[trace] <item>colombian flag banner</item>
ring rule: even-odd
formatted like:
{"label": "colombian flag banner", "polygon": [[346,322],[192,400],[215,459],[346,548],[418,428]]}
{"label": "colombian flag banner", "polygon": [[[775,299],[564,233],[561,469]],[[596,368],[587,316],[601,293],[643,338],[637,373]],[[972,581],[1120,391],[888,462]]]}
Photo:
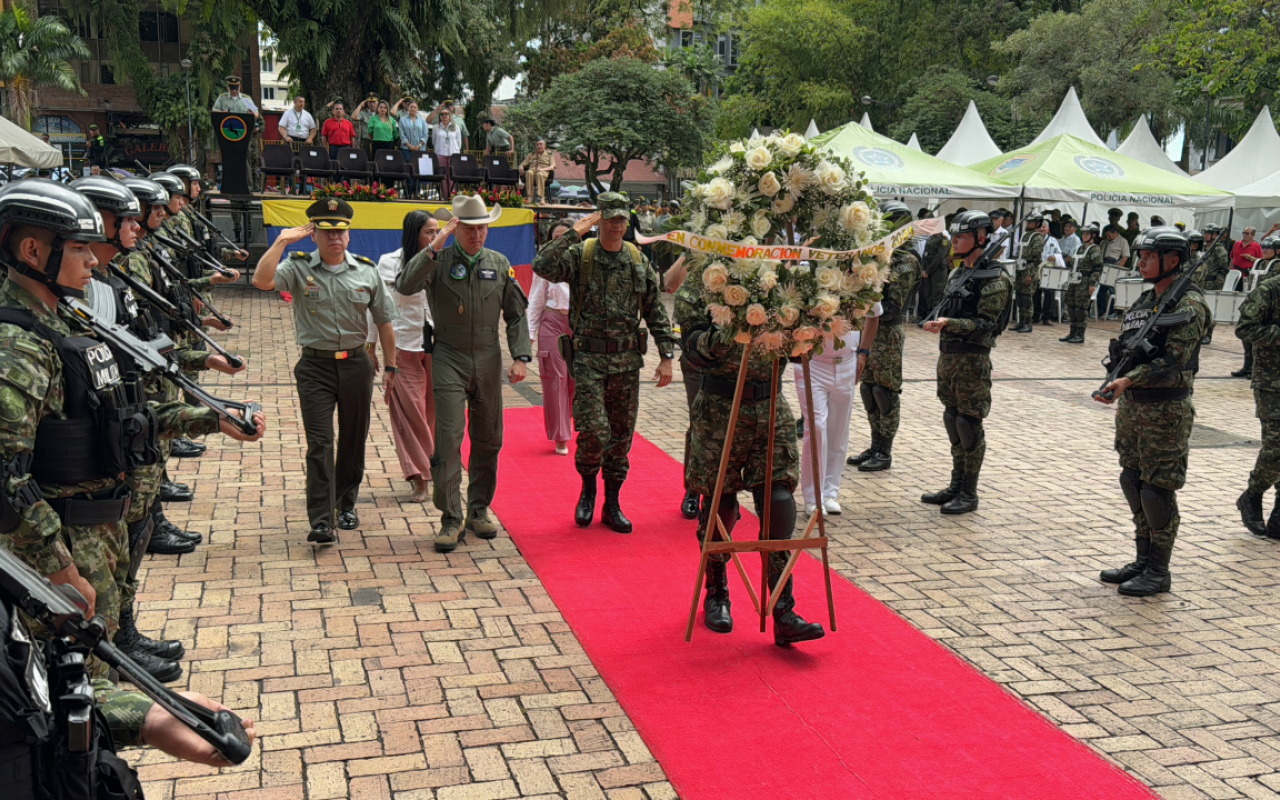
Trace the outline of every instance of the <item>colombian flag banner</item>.
{"label": "colombian flag banner", "polygon": [[[350,235],[349,251],[378,262],[379,256],[400,249],[404,216],[414,210],[423,210],[430,214],[441,208],[452,208],[446,203],[372,202],[351,202],[354,213]],[[531,264],[536,250],[534,211],[526,209],[504,209],[501,217],[490,226],[485,246],[506,256],[514,268],[517,278],[528,293],[531,282]],[[263,200],[262,205],[269,243],[274,243],[282,229],[308,224],[305,211],[314,201],[308,198],[295,199]],[[288,247],[287,252],[309,252],[315,249],[314,241],[305,239]]]}

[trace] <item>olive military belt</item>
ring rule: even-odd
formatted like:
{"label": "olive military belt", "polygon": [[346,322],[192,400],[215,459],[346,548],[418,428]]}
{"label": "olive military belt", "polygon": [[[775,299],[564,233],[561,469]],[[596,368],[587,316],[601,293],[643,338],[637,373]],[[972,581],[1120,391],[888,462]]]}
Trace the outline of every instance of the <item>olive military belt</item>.
{"label": "olive military belt", "polygon": [[577,352],[600,353],[604,354],[631,351],[640,349],[640,336],[633,336],[617,340],[609,340],[589,338],[575,335],[571,337],[572,349]]}
{"label": "olive military belt", "polygon": [[1191,393],[1189,388],[1161,388],[1149,389],[1131,388],[1124,393],[1124,397],[1128,400],[1139,403],[1150,403],[1181,400],[1189,397]]}
{"label": "olive military belt", "polygon": [[[719,379],[704,373],[701,377],[700,390],[722,397],[731,399],[735,396],[736,381]],[[742,403],[754,403],[768,400],[771,395],[771,381],[747,381],[743,388]]]}
{"label": "olive military belt", "polygon": [[991,348],[966,342],[944,341],[940,343],[940,352],[944,354],[989,354]]}

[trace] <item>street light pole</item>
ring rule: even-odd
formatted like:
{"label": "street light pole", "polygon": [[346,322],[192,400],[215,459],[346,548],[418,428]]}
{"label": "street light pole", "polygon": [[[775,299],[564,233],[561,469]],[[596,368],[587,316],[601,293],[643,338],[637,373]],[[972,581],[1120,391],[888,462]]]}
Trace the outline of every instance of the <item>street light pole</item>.
{"label": "street light pole", "polygon": [[1209,148],[1210,130],[1210,120],[1212,104],[1212,97],[1209,90],[1205,88],[1204,93],[1206,98],[1205,135],[1202,154],[1202,172],[1207,169],[1207,157]]}
{"label": "street light pole", "polygon": [[194,164],[194,145],[192,112],[190,90],[190,69],[194,63],[188,58],[180,60],[180,64],[184,70],[186,81],[186,100],[188,108],[188,164]]}

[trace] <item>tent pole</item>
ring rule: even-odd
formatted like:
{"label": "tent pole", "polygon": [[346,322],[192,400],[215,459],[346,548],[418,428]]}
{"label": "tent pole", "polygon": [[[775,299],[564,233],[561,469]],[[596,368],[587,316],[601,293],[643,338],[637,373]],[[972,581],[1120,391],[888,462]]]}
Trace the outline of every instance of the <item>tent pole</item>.
{"label": "tent pole", "polygon": [[1232,231],[1234,216],[1234,205],[1229,211],[1228,223],[1227,228],[1227,232],[1228,236],[1234,238],[1234,234]]}
{"label": "tent pole", "polygon": [[1083,227],[1083,225],[1087,224],[1087,216],[1089,204],[1085,201],[1083,208],[1082,214],[1079,227]]}

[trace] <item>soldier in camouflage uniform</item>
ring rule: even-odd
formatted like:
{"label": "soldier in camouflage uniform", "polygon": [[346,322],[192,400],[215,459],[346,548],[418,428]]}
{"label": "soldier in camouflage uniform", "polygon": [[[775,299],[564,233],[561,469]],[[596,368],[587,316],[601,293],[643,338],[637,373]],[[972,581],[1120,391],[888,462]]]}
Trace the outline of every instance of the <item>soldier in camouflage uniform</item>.
{"label": "soldier in camouflage uniform", "polygon": [[[778,385],[771,385],[774,363],[755,349],[750,354],[745,387],[717,514],[726,531],[731,533],[739,517],[737,493],[750,490],[758,513],[763,519],[765,492],[770,492],[769,538],[791,539],[796,523],[795,488],[799,480],[798,449],[794,417]],[[709,517],[744,347],[733,340],[733,332],[714,326],[701,292],[704,263],[691,268],[675,297],[674,317],[682,332],[682,348],[687,358],[704,374],[691,414],[688,455],[685,466],[685,485],[702,496],[698,536],[701,541],[714,526]],[[775,643],[780,646],[821,638],[826,633],[820,624],[807,622],[794,611],[793,576],[780,590],[777,585],[789,556],[785,551],[767,555],[771,591],[779,595],[773,614]],[[727,579],[727,556],[717,555],[707,565],[703,623],[712,631],[728,634],[733,628]],[[772,475],[765,474],[770,424],[775,426]],[[776,418],[769,420],[770,396],[777,393]]]}
{"label": "soldier in camouflage uniform", "polygon": [[1245,527],[1256,535],[1280,540],[1280,501],[1263,525],[1263,495],[1272,486],[1280,487],[1280,283],[1274,275],[1280,260],[1276,260],[1276,249],[1280,244],[1275,238],[1263,239],[1263,259],[1269,259],[1269,264],[1260,259],[1257,266],[1267,268],[1267,276],[1249,295],[1242,306],[1235,332],[1246,348],[1246,369],[1251,377],[1257,416],[1261,422],[1262,443],[1245,491],[1237,501]]}
{"label": "soldier in camouflage uniform", "polygon": [[1065,291],[1064,300],[1067,307],[1071,326],[1069,334],[1058,341],[1083,345],[1085,332],[1087,325],[1089,304],[1094,291],[1099,283],[1103,267],[1102,250],[1098,243],[1100,235],[1098,223],[1094,222],[1079,229],[1082,242],[1080,249],[1075,254],[1072,280]]}
{"label": "soldier in camouflage uniform", "polygon": [[981,260],[990,230],[990,217],[980,212],[973,211],[956,214],[951,226],[953,254],[963,260],[948,286],[949,294],[937,318],[926,323],[925,330],[940,334],[940,354],[937,367],[938,396],[944,407],[943,421],[950,441],[953,464],[950,485],[941,491],[922,495],[922,502],[940,506],[943,514],[959,514],[975,511],[978,506],[977,485],[986,450],[983,420],[990,412],[991,394],[991,369],[990,352],[1008,320],[1013,285],[1001,267]]}
{"label": "soldier in camouflage uniform", "polygon": [[1194,282],[1204,291],[1220,291],[1230,268],[1230,258],[1229,253],[1223,241],[1223,227],[1209,223],[1202,228],[1205,243],[1205,253],[1198,266]]}
{"label": "soldier in camouflage uniform", "polygon": [[[654,337],[661,358],[656,377],[659,388],[671,383],[674,340],[668,315],[660,301],[660,278],[636,245],[623,240],[629,225],[629,200],[624,193],[606,192],[598,196],[598,211],[575,223],[571,231],[544,246],[533,261],[533,270],[548,281],[569,283],[572,354],[570,369],[575,385],[572,414],[578,435],[575,462],[584,484],[574,514],[578,526],[590,526],[594,513],[598,475],[603,471],[605,497],[601,522],[619,533],[631,533],[632,525],[620,508],[619,493],[629,471],[628,455],[633,439],[639,400],[639,375],[648,336],[639,329],[642,319]],[[598,222],[599,238],[582,240]]]}
{"label": "soldier in camouflage uniform", "polygon": [[[927,316],[940,301],[945,293],[947,278],[951,268],[950,241],[943,231],[929,237],[925,244],[924,253],[921,260],[921,294],[924,298],[922,317]],[[917,324],[923,328],[923,319]]]}
{"label": "soldier in camouflage uniform", "polygon": [[[1134,518],[1136,559],[1124,567],[1102,571],[1100,577],[1103,582],[1118,584],[1121,595],[1146,596],[1170,590],[1169,564],[1180,521],[1175,492],[1185,484],[1191,433],[1195,414],[1191,398],[1201,342],[1210,314],[1202,295],[1193,285],[1172,309],[1161,308],[1161,315],[1169,314],[1169,324],[1155,327],[1149,342],[1155,349],[1102,389],[1113,398],[1099,397],[1101,402],[1110,403],[1118,399],[1115,445],[1122,468],[1120,484]],[[1111,357],[1113,361],[1143,325],[1188,264],[1189,249],[1186,236],[1173,227],[1157,227],[1141,232],[1134,243],[1142,279],[1154,283],[1125,314],[1119,338],[1111,340]]]}
{"label": "soldier in camouflage uniform", "polygon": [[[1254,273],[1262,276],[1259,280],[1259,287],[1264,283],[1273,280],[1279,273],[1275,270],[1280,263],[1277,259],[1277,254],[1280,254],[1280,237],[1267,236],[1260,243],[1262,254],[1256,263],[1254,269]],[[1239,378],[1252,378],[1254,361],[1253,341],[1242,336],[1244,351],[1244,363],[1241,369],[1232,372],[1230,377]],[[1237,327],[1237,336],[1241,335]]]}
{"label": "soldier in camouflage uniform", "polygon": [[[102,385],[102,391],[115,391],[111,378],[120,372],[118,363],[94,372],[104,353],[68,323],[70,315],[57,304],[60,297],[83,297],[96,261],[88,242],[105,240],[102,218],[88,200],[70,188],[39,178],[0,189],[0,253],[9,268],[8,280],[0,288],[0,307],[12,316],[0,325],[0,464],[4,465],[5,491],[0,500],[4,545],[55,584],[69,584],[81,592],[114,638],[121,608],[120,587],[127,579],[129,561],[124,520],[130,493],[120,474],[110,474],[104,465],[112,440],[93,420],[91,398],[67,394],[67,386]],[[246,437],[230,424],[220,424],[214,412],[178,404],[151,405],[158,436],[203,435],[219,429],[243,442],[262,437],[261,418],[256,437]],[[87,343],[77,362],[63,350],[71,340]],[[97,438],[70,454],[63,440],[70,436],[83,443],[85,435]],[[105,677],[106,666],[94,660],[94,677]],[[25,312],[34,323],[17,323],[13,312]],[[92,377],[69,379],[87,369]]]}
{"label": "soldier in camouflage uniform", "polygon": [[[889,281],[885,283],[879,325],[861,380],[861,394],[871,429],[871,446],[863,453],[848,459],[848,464],[856,464],[860,471],[883,471],[892,466],[892,447],[900,422],[900,397],[902,385],[902,358],[905,341],[902,322],[906,304],[921,278],[921,263],[909,241],[894,251],[890,265]],[[881,215],[895,228],[910,221],[910,213],[905,204],[897,201],[887,201],[880,204]]]}
{"label": "soldier in camouflage uniform", "polygon": [[1015,332],[1022,333],[1033,333],[1034,309],[1034,300],[1039,288],[1041,273],[1041,263],[1046,242],[1046,234],[1041,231],[1043,224],[1043,216],[1038,212],[1033,212],[1025,218],[1026,227],[1019,257],[1015,281],[1018,322]]}

